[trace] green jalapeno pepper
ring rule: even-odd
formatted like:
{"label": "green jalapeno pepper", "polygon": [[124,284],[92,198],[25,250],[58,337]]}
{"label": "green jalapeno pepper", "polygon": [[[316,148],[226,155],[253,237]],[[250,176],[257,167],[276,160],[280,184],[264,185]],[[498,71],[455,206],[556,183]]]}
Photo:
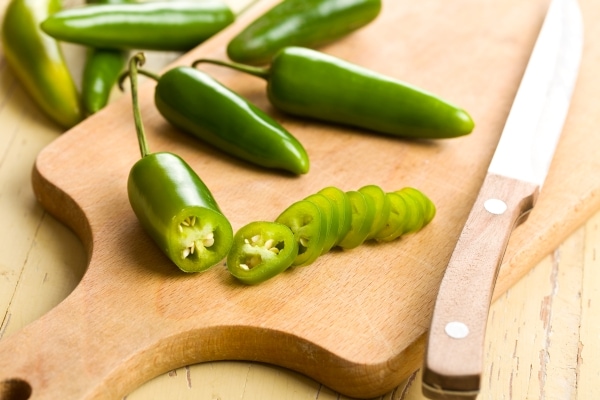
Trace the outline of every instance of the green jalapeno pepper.
{"label": "green jalapeno pepper", "polygon": [[227,267],[230,273],[243,283],[252,285],[263,282],[282,272],[291,266],[298,253],[298,246],[293,234],[289,227],[273,222],[251,222],[238,230],[234,237],[232,246],[227,257]]}
{"label": "green jalapeno pepper", "polygon": [[381,9],[381,0],[284,0],[255,20],[230,41],[227,47],[227,54],[231,60],[249,64],[265,64],[271,61],[272,57],[281,49],[288,46],[296,46],[315,47],[323,45],[340,38],[368,24],[378,16]]}
{"label": "green jalapeno pepper", "polygon": [[4,55],[12,71],[44,113],[63,128],[70,128],[82,120],[82,115],[77,91],[74,82],[65,62],[58,42],[42,32],[39,27],[39,23],[47,16],[60,10],[61,6],[59,0],[11,0],[5,12],[2,29],[2,42]]}
{"label": "green jalapeno pepper", "polygon": [[159,77],[140,70],[158,81],[155,91],[155,105],[164,118],[176,127],[197,137],[228,154],[266,168],[282,169],[297,174],[307,173],[309,169],[309,160],[306,151],[300,142],[272,118],[258,108],[205,73],[189,67],[175,67]]}
{"label": "green jalapeno pepper", "polygon": [[264,78],[267,82],[267,94],[272,105],[278,109],[293,115],[353,126],[385,134],[410,138],[436,139],[457,137],[470,133],[474,127],[474,122],[466,111],[428,92],[398,80],[388,77],[338,58],[310,49],[298,47],[288,47],[281,50],[274,58],[270,67],[262,68],[217,60],[201,59],[194,62],[193,66],[206,62],[226,66]]}
{"label": "green jalapeno pepper", "polygon": [[[90,47],[87,52],[83,72],[81,87],[81,92],[82,104],[84,111],[88,114],[93,114],[106,106],[109,100],[112,90],[115,86],[126,64],[127,60],[128,52],[123,50],[99,48]],[[118,4],[130,2],[129,0],[89,0],[87,4]]]}
{"label": "green jalapeno pepper", "polygon": [[142,226],[168,258],[184,272],[198,272],[206,270],[225,258],[231,247],[233,239],[232,227],[226,217],[222,214],[216,201],[207,187],[189,165],[177,155],[165,152],[149,153],[139,111],[137,96],[137,63],[143,64],[144,59],[140,53],[130,59],[130,73],[135,124],[142,157],[132,166],[127,183],[128,197],[132,208]]}
{"label": "green jalapeno pepper", "polygon": [[177,51],[188,51],[232,23],[235,17],[228,5],[220,0],[204,0],[199,2],[189,1],[162,1],[133,4],[98,4],[65,10],[49,16],[41,25],[42,30],[54,38],[64,41],[99,48]]}
{"label": "green jalapeno pepper", "polygon": [[127,51],[94,48],[90,48],[87,55],[83,72],[81,91],[82,103],[84,109],[87,114],[93,114],[105,107],[109,100],[112,89],[117,82],[127,60]]}

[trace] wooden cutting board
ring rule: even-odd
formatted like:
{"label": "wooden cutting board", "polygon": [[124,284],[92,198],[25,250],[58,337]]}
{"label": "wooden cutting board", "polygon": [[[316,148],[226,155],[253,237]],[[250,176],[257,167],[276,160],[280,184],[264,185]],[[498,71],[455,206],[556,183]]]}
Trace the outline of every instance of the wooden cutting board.
{"label": "wooden cutting board", "polygon": [[[469,0],[417,2],[386,0],[381,16],[371,25],[321,50],[435,92],[469,110],[478,126],[468,137],[436,141],[408,141],[282,115],[268,106],[263,80],[214,66],[201,68],[272,114],[304,144],[311,158],[311,172],[299,178],[253,167],[229,157],[169,126],[153,107],[153,82],[142,86],[142,113],[152,151],[174,151],[187,160],[210,188],[235,229],[252,220],[272,220],[290,203],[331,184],[349,191],[374,182],[389,191],[412,185],[429,195],[439,208],[436,219],[422,231],[390,244],[367,244],[350,251],[332,251],[310,266],[289,271],[259,286],[247,287],[234,282],[222,263],[202,274],[183,275],[158,250],[139,226],[126,197],[127,172],[139,156],[128,95],[60,137],[40,153],[33,174],[33,186],[41,205],[79,234],[89,253],[89,267],[81,283],[69,297],[43,317],[0,343],[0,395],[13,387],[30,386],[33,399],[119,399],[146,380],[180,366],[210,360],[248,360],[271,363],[299,371],[350,397],[374,397],[388,392],[420,366],[433,303],[443,271],[489,163],[547,7],[547,0],[488,2]],[[600,59],[600,45],[588,38],[580,78],[564,133],[539,202],[528,221],[514,232],[500,275],[496,295],[505,291],[600,207],[600,163],[597,157],[600,99],[596,67]],[[224,46],[235,33],[276,1],[263,0],[222,33],[176,61],[176,65],[188,65],[197,57],[225,58]],[[600,16],[600,4],[592,0],[581,1],[589,38],[600,36],[596,22]]]}

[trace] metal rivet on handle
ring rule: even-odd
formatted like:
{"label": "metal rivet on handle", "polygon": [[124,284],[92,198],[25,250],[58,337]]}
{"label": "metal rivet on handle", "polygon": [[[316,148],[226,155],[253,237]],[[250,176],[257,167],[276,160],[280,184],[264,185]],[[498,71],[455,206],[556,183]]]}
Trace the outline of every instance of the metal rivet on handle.
{"label": "metal rivet on handle", "polygon": [[496,215],[500,215],[504,213],[507,209],[507,204],[503,201],[499,199],[491,198],[493,199],[489,199],[484,202],[484,208],[489,212]]}
{"label": "metal rivet on handle", "polygon": [[457,339],[462,339],[468,336],[469,332],[468,326],[461,322],[455,321],[449,323],[445,326],[445,330],[446,334],[452,338]]}

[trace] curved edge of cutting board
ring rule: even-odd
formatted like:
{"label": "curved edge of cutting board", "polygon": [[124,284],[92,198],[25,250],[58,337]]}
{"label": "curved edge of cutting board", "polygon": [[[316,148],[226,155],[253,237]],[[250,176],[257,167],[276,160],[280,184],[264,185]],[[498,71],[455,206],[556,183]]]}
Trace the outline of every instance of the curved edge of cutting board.
{"label": "curved edge of cutting board", "polygon": [[[95,272],[102,267],[92,264],[106,261],[107,255],[98,260],[94,254],[94,234],[85,212],[73,198],[54,184],[44,173],[44,166],[51,162],[54,144],[40,153],[32,174],[33,189],[42,207],[77,234],[89,253],[91,267],[73,293],[47,314],[0,344],[0,383],[16,379],[26,382],[31,387],[34,399],[51,399],[66,396],[79,399],[113,399],[122,398],[143,383],[165,372],[191,364],[210,361],[231,360],[262,362],[287,368],[308,376],[338,392],[352,397],[371,398],[385,394],[397,386],[403,378],[414,371],[414,366],[422,357],[425,340],[424,334],[394,358],[371,364],[351,361],[291,332],[235,323],[236,317],[221,325],[208,320],[206,326],[198,325],[198,321],[172,320],[167,312],[155,313],[156,303],[145,309],[128,310],[123,306],[123,318],[112,315],[116,300],[107,293],[109,284],[95,278]],[[131,330],[121,327],[130,312],[139,313],[140,319],[145,321],[146,329]]]}
{"label": "curved edge of cutting board", "polygon": [[[81,198],[88,188],[81,186],[81,179],[66,186],[64,153],[87,131],[80,128],[59,138],[39,153],[32,174],[33,190],[41,206],[58,220],[73,230],[82,242],[88,254],[89,266],[81,282],[65,300],[41,318],[0,343],[0,383],[20,378],[31,387],[35,399],[51,399],[66,396],[79,399],[115,399],[123,397],[145,382],[165,372],[194,363],[222,360],[255,361],[284,367],[307,376],[347,396],[365,398],[380,396],[392,390],[413,371],[422,358],[424,335],[392,357],[388,357],[393,351],[373,360],[360,359],[352,360],[355,343],[349,343],[340,354],[321,346],[318,337],[310,337],[310,327],[296,334],[297,327],[280,319],[276,321],[247,319],[242,306],[254,300],[251,292],[232,290],[230,285],[222,285],[223,277],[218,274],[205,275],[200,281],[203,289],[222,291],[236,307],[223,318],[205,312],[205,308],[218,308],[220,303],[203,305],[200,312],[192,316],[189,311],[180,312],[173,303],[186,297],[175,293],[182,283],[192,281],[193,277],[177,272],[156,274],[151,267],[134,276],[136,268],[124,263],[120,272],[115,270],[115,255],[107,245],[107,230],[101,229],[97,211],[88,198]],[[117,228],[111,241],[118,241],[125,234]],[[133,220],[135,234],[142,233]],[[137,292],[131,286],[145,286]],[[138,304],[135,297],[147,298]]]}

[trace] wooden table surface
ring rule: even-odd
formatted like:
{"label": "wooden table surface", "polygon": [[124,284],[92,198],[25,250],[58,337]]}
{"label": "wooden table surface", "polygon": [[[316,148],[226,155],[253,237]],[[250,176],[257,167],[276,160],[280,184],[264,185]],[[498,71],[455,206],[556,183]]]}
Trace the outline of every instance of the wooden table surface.
{"label": "wooden table surface", "polygon": [[[600,374],[600,362],[597,357],[600,349],[600,281],[600,262],[596,256],[600,241],[600,215],[598,213],[493,304],[488,325],[485,353],[485,371],[480,399],[600,399],[600,387],[596,384]],[[87,263],[84,249],[76,236],[44,211],[36,201],[31,188],[30,175],[35,158],[41,149],[62,134],[61,130],[40,113],[15,79],[0,55],[0,340],[9,336],[48,311],[68,295],[81,279]],[[194,399],[207,400],[244,399],[343,399],[347,398],[302,375],[277,367],[247,362],[222,362],[197,364],[171,371],[148,382],[127,396],[127,399]],[[418,370],[410,378],[381,399],[422,399]],[[65,52],[74,74],[80,72],[84,49],[66,45]],[[150,65],[164,65],[179,55],[166,53],[150,53]],[[234,8],[241,9],[249,0],[228,0]],[[3,0],[1,8],[2,14],[7,2]]]}

